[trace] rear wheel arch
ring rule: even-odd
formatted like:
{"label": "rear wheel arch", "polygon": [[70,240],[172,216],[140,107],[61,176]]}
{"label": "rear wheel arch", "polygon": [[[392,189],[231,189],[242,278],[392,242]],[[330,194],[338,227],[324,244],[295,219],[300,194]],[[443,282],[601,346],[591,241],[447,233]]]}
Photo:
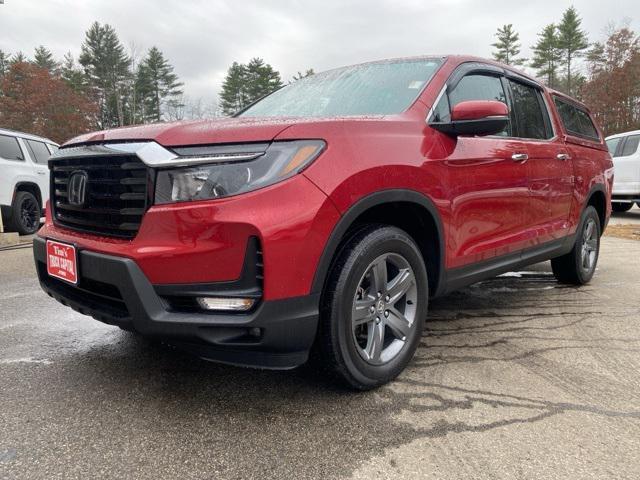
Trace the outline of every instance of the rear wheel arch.
{"label": "rear wheel arch", "polygon": [[319,293],[323,291],[334,261],[339,254],[342,246],[365,225],[378,224],[395,226],[407,232],[418,245],[426,264],[429,277],[430,294],[434,295],[443,285],[445,247],[442,223],[439,213],[435,205],[428,197],[414,190],[402,189],[391,189],[373,193],[359,200],[344,213],[333,230],[318,263],[312,286],[311,293]]}

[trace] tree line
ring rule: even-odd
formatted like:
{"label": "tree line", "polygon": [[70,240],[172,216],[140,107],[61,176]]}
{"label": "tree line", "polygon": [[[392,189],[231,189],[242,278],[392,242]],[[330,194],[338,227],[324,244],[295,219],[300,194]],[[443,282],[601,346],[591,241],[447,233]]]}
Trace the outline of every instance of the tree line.
{"label": "tree line", "polygon": [[515,66],[524,66],[533,69],[538,77],[551,88],[564,92],[581,100],[591,109],[607,135],[640,128],[640,41],[638,35],[627,26],[619,27],[609,27],[605,41],[590,42],[587,32],[582,27],[582,21],[578,12],[574,7],[569,7],[558,22],[545,25],[538,34],[537,42],[531,46],[532,58],[528,59],[520,57],[521,47],[519,35],[511,23],[496,29],[493,57],[498,61]]}
{"label": "tree line", "polygon": [[[21,51],[11,54],[0,50],[0,125],[48,137],[59,142],[84,132],[130,125],[232,114],[284,85],[279,72],[261,58],[253,58],[246,64],[235,62],[229,68],[219,96],[219,106],[204,105],[202,100],[190,100],[184,96],[182,83],[161,50],[153,45],[140,60],[135,44],[127,50],[111,25],[94,22],[86,32],[77,60],[70,52],[58,60],[46,46],[36,46],[31,59]],[[314,74],[313,69],[294,75],[290,82]]]}
{"label": "tree line", "polygon": [[[250,60],[247,64],[233,63],[227,72],[220,95],[220,107],[223,114],[230,115],[242,109],[266,95],[284,86],[280,73],[262,59],[257,57]],[[308,69],[303,73],[299,72],[291,78],[290,83],[314,74],[314,69]]]}
{"label": "tree line", "polygon": [[[284,85],[281,74],[261,58],[253,58],[246,64],[235,62],[228,69],[219,96],[219,104],[214,109],[202,104],[202,100],[190,101],[183,95],[183,84],[161,50],[152,45],[140,59],[135,45],[127,51],[112,26],[94,22],[86,32],[77,60],[70,52],[58,60],[46,46],[36,46],[31,59],[21,52],[11,54],[0,50],[0,125],[42,135],[60,142],[85,131],[145,123],[233,114]],[[628,26],[610,29],[604,41],[591,42],[582,27],[582,21],[575,7],[569,7],[559,21],[542,27],[532,51],[532,59],[522,58],[520,36],[511,23],[497,29],[493,55],[496,60],[512,65],[530,67],[549,86],[579,98],[592,109],[607,135],[640,127],[640,39]],[[313,68],[292,77],[289,83],[313,74]]]}
{"label": "tree line", "polygon": [[[182,84],[171,65],[160,50],[153,45],[139,62],[134,52],[128,54],[113,27],[96,22],[86,31],[77,60],[69,51],[62,59],[56,59],[50,50],[43,46],[36,47],[32,58],[28,58],[22,51],[11,54],[0,50],[0,123],[5,126],[47,136],[59,142],[77,134],[91,130],[162,121],[170,117],[171,111],[180,108],[183,91]],[[58,112],[55,123],[51,116],[52,112]]]}

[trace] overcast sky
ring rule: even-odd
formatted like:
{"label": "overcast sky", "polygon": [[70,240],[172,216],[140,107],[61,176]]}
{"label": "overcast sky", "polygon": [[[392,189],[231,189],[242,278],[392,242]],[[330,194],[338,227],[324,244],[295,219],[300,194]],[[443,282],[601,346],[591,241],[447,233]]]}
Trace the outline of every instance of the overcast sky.
{"label": "overcast sky", "polygon": [[539,0],[535,1],[453,0],[234,0],[6,0],[0,7],[0,49],[11,53],[21,50],[30,56],[37,45],[44,44],[60,57],[68,50],[77,56],[86,30],[94,20],[114,26],[127,49],[133,44],[141,51],[155,45],[164,52],[185,84],[186,95],[212,102],[216,97],[226,70],[233,61],[246,62],[253,56],[262,57],[280,71],[284,80],[310,67],[320,71],[334,67],[371,60],[410,55],[456,53],[490,56],[496,28],[506,23],[513,23],[521,38],[524,56],[529,56],[537,34],[545,24],[558,21],[566,8],[572,4],[577,8],[592,41],[600,39],[608,23],[622,24],[626,19],[636,31],[640,31],[638,0]]}

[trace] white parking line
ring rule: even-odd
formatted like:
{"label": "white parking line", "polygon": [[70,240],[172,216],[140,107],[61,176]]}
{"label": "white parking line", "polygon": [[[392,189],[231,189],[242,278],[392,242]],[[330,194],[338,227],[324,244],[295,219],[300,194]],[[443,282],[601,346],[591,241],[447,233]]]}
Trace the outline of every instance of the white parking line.
{"label": "white parking line", "polygon": [[54,363],[47,359],[35,359],[31,357],[24,357],[26,358],[6,359],[0,359],[0,364],[15,364],[22,363],[41,364],[48,365]]}

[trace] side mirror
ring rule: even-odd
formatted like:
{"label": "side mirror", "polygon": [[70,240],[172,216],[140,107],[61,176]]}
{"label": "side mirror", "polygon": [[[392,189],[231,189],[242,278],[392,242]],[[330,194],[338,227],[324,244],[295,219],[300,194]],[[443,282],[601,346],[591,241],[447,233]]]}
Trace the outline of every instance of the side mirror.
{"label": "side mirror", "polygon": [[482,100],[478,101],[466,101],[456,104],[452,109],[450,122],[431,122],[430,126],[435,129],[449,135],[488,135],[495,134],[501,131],[508,125],[509,119],[509,110],[505,103],[498,101],[489,101]]}

